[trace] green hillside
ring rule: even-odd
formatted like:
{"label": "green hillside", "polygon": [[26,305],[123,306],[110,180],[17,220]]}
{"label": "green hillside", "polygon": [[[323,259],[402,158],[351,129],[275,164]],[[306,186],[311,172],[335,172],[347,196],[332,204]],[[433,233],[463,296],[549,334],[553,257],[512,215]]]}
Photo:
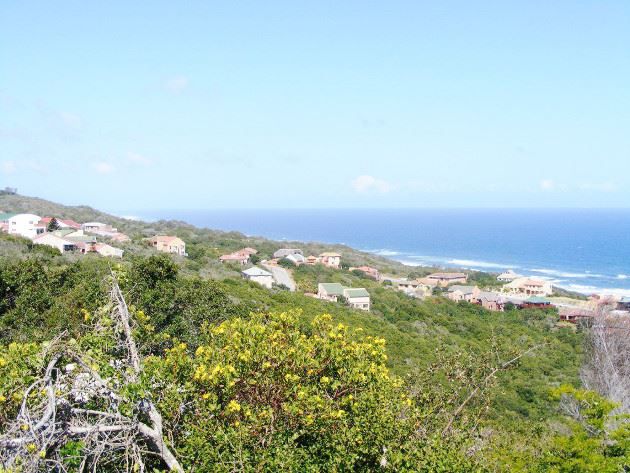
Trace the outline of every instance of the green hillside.
{"label": "green hillside", "polygon": [[[145,396],[163,411],[172,446],[187,466],[205,471],[235,471],[217,466],[239,444],[245,471],[254,471],[257,463],[266,471],[377,470],[384,446],[393,453],[386,457],[396,471],[545,471],[548,465],[564,456],[574,424],[559,410],[554,391],[578,388],[583,345],[582,332],[558,323],[556,310],[516,310],[499,313],[437,297],[419,301],[352,272],[316,267],[292,270],[299,287],[310,288],[324,280],[367,289],[373,301],[370,313],[276,288],[269,290],[241,279],[238,268],[219,265],[216,255],[245,246],[255,246],[263,255],[272,253],[281,243],[230,233],[199,229],[175,222],[141,223],[114,218],[85,207],[65,207],[18,196],[0,196],[0,209],[8,211],[29,211],[82,220],[103,220],[132,235],[124,260],[115,261],[93,256],[62,255],[31,245],[29,241],[0,233],[0,362],[0,398],[8,402],[6,413],[0,416],[0,440],[11,424],[9,414],[17,412],[21,393],[38,368],[38,349],[57,337],[73,351],[84,351],[98,370],[116,377],[110,357],[120,356],[111,328],[110,278],[115,274],[134,319],[134,332],[147,372],[123,393],[132,404]],[[175,233],[187,239],[189,259],[156,254],[140,240],[155,232]],[[409,272],[405,266],[343,247],[299,244],[310,252],[339,247],[346,258],[393,272]],[[220,374],[234,384],[191,385],[190,377],[213,367],[218,374],[227,361],[250,374]],[[354,392],[362,405],[350,410],[321,384],[338,383],[335,393]],[[245,440],[265,429],[267,414],[278,420],[273,434],[263,444]],[[284,338],[283,357],[271,350],[275,339],[255,339],[277,325],[267,336]],[[192,417],[171,417],[181,406],[195,404],[198,413]],[[242,376],[250,377],[268,393],[253,401],[252,386]],[[368,351],[356,359],[347,350],[364,340]],[[600,443],[592,442],[578,455],[600,455]],[[320,410],[298,404],[302,395],[311,397]],[[367,388],[351,384],[379,373]],[[276,389],[285,399],[277,404],[267,396]],[[318,365],[335,367],[329,376],[318,373]],[[330,314],[330,324],[321,329],[321,314]],[[299,357],[299,350],[314,350],[310,358]],[[374,419],[371,432],[362,429],[368,419]],[[626,450],[608,456],[625,458]],[[267,374],[261,367],[278,365]],[[580,468],[554,471],[591,471]],[[193,453],[204,450],[203,460]],[[339,425],[342,416],[353,416]],[[213,403],[196,405],[200,399]]]}

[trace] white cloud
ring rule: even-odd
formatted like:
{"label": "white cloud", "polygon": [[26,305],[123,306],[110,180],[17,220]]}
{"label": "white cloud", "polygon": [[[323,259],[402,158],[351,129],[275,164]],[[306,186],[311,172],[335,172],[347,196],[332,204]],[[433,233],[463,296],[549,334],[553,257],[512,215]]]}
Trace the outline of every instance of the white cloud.
{"label": "white cloud", "polygon": [[546,191],[552,191],[556,189],[556,185],[554,180],[550,179],[544,179],[540,181],[539,185],[541,190]]}
{"label": "white cloud", "polygon": [[127,152],[127,161],[131,163],[145,166],[149,166],[153,164],[153,160],[147,157],[137,153],[131,152]]}
{"label": "white cloud", "polygon": [[4,174],[12,174],[16,171],[17,167],[15,162],[14,161],[6,160],[8,161],[4,161],[0,162],[0,171]]}
{"label": "white cloud", "polygon": [[368,175],[361,175],[354,179],[351,184],[353,189],[357,192],[362,193],[373,191],[380,193],[386,193],[391,191],[393,187],[390,183],[384,180],[376,178],[372,176]]}
{"label": "white cloud", "polygon": [[101,161],[102,162],[97,162],[93,164],[93,167],[95,171],[99,174],[104,175],[112,173],[114,169],[113,165],[107,162]]}
{"label": "white cloud", "polygon": [[187,77],[183,76],[176,76],[167,80],[165,84],[166,89],[176,94],[181,92],[188,87],[189,81]]}

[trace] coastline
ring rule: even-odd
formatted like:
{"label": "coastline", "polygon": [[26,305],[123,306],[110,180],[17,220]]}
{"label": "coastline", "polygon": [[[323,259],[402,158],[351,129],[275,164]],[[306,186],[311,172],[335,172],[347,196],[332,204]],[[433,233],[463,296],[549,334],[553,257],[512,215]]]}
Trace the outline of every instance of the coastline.
{"label": "coastline", "polygon": [[623,235],[630,231],[630,211],[597,211],[588,209],[539,211],[518,209],[510,210],[475,209],[469,210],[409,209],[321,209],[299,210],[246,209],[236,210],[188,210],[135,211],[128,208],[124,215],[137,215],[148,221],[161,218],[176,219],[203,228],[235,231],[277,241],[316,242],[333,245],[344,245],[409,266],[461,269],[498,273],[511,269],[521,274],[546,280],[560,288],[588,295],[594,293],[601,294],[630,295],[630,248]]}

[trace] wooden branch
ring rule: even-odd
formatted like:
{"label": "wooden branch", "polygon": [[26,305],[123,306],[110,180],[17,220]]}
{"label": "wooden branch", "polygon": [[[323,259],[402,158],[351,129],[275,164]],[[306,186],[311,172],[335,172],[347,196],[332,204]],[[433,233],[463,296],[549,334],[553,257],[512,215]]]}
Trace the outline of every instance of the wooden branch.
{"label": "wooden branch", "polygon": [[455,420],[466,406],[496,373],[507,368],[519,360],[519,359],[533,351],[547,344],[543,343],[532,347],[510,360],[503,363],[495,368],[473,389],[462,403],[458,407],[451,416],[451,418],[442,432],[443,437],[449,432]]}

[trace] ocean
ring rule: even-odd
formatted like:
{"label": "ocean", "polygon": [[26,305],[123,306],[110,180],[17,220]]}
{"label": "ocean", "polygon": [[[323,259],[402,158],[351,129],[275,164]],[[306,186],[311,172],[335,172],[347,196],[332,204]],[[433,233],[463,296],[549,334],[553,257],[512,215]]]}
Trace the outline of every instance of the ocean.
{"label": "ocean", "polygon": [[355,248],[388,257],[410,265],[433,265],[496,272],[512,269],[518,273],[548,279],[558,286],[583,293],[613,293],[630,295],[630,209],[563,209],[545,210],[523,209],[401,209],[391,210],[320,209],[316,210],[261,210],[163,211],[135,213],[144,219],[179,219],[201,227],[234,231],[281,240],[314,241],[345,244]]}

